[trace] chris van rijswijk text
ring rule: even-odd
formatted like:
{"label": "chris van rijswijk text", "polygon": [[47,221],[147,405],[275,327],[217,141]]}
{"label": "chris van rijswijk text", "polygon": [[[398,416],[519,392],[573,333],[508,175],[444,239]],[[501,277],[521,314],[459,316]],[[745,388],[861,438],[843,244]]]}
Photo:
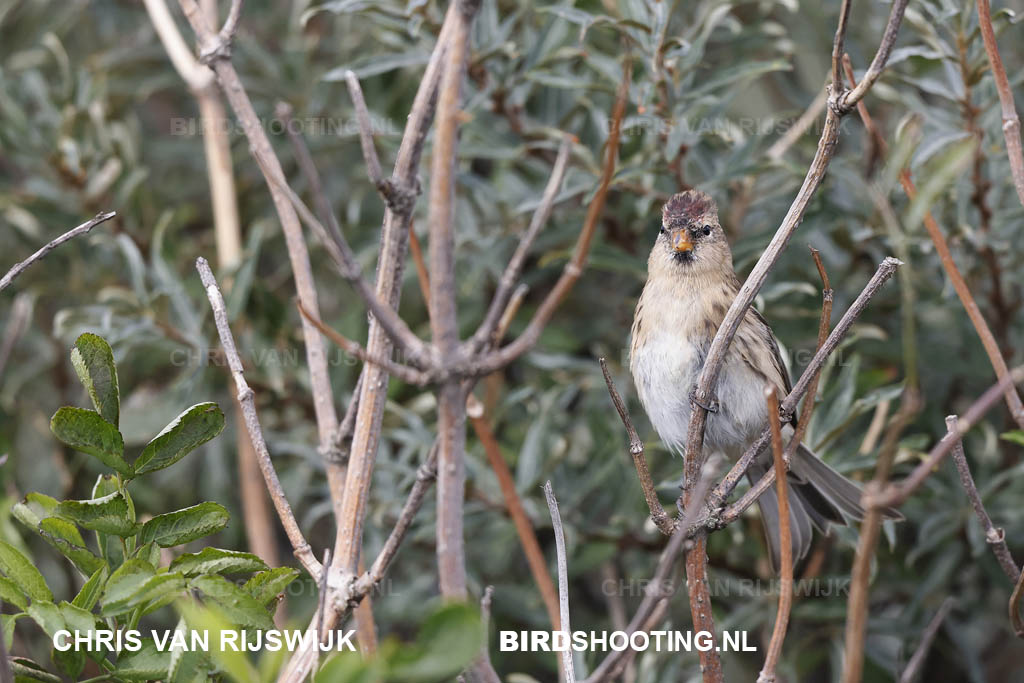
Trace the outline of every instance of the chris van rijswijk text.
{"label": "chris van rijswijk text", "polygon": [[720,645],[716,645],[714,635],[707,631],[662,631],[644,632],[602,631],[499,631],[499,650],[504,651],[606,651],[610,650],[619,651],[630,649],[637,651],[649,650],[675,652],[708,651],[714,649],[720,651],[757,651],[756,647],[748,644],[746,631],[722,631]]}
{"label": "chris van rijswijk text", "polygon": [[54,648],[59,651],[138,651],[151,644],[159,651],[209,651],[213,650],[242,652],[253,651],[287,651],[292,652],[317,646],[322,651],[356,651],[355,630],[333,630],[325,632],[322,637],[315,630],[263,630],[217,631],[195,630],[151,630],[145,633],[138,630],[102,630],[80,631],[59,630],[54,633],[53,642]]}

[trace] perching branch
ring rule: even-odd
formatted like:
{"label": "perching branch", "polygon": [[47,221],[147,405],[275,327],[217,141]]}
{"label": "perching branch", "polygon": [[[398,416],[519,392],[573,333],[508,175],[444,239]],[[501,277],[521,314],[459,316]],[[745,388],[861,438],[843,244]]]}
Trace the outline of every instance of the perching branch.
{"label": "perching branch", "polygon": [[[569,610],[567,562],[563,530],[559,510],[550,481],[546,481],[543,489],[552,522],[552,526],[555,538],[559,597],[559,630],[568,636],[571,632]],[[571,651],[562,651],[560,656],[565,683],[576,683],[572,653]]]}
{"label": "perching branch", "polygon": [[954,598],[950,596],[945,599],[931,619],[922,634],[920,642],[900,677],[899,683],[913,683],[920,672],[930,648],[941,626],[954,604]]}
{"label": "perching branch", "polygon": [[779,546],[781,555],[780,580],[780,591],[776,619],[764,665],[757,679],[757,683],[773,683],[776,679],[775,673],[785,637],[789,620],[793,597],[793,563],[792,542],[787,480],[786,473],[788,468],[784,458],[777,389],[773,385],[766,389],[767,407],[771,432],[771,440],[777,491],[779,528]]}
{"label": "perching branch", "polygon": [[33,264],[46,256],[49,252],[74,238],[87,233],[94,227],[116,216],[116,212],[111,211],[98,213],[94,218],[68,231],[46,244],[26,259],[12,266],[0,280],[0,293],[4,290],[20,275]]}
{"label": "perching branch", "polygon": [[977,0],[980,30],[1000,101],[1003,124],[1002,128],[1014,185],[1020,201],[1024,205],[1024,154],[1021,141],[1020,122],[1015,106],[1013,93],[998,50],[998,46],[992,24],[989,0]]}
{"label": "perching branch", "polygon": [[285,495],[270,457],[255,407],[254,393],[245,380],[241,361],[229,325],[224,300],[213,274],[205,258],[199,257],[195,263],[210,302],[222,347],[238,392],[238,400],[244,416],[246,428],[258,457],[261,471],[279,517],[296,556],[314,580],[319,581],[323,568],[314,556],[310,546],[304,538]]}
{"label": "perching branch", "polygon": [[[997,560],[1011,582],[1016,582],[1021,573],[1014,560],[1005,540],[1005,531],[1001,528],[994,525],[985,508],[969,468],[963,446],[962,440],[958,440],[954,446],[952,456],[961,482],[985,533],[986,542],[990,545]],[[947,431],[954,434],[958,429],[958,419],[954,414],[946,418]]]}

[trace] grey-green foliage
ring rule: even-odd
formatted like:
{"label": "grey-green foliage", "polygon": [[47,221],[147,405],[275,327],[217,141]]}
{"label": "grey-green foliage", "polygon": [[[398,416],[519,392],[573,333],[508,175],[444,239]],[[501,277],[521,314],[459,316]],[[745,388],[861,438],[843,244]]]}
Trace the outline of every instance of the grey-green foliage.
{"label": "grey-green foliage", "polygon": [[[623,349],[662,199],[687,183],[718,199],[741,277],[758,257],[798,189],[818,138],[815,125],[777,162],[765,154],[823,88],[839,3],[608,0],[565,3],[484,0],[473,31],[471,68],[464,91],[456,220],[461,335],[471,334],[547,180],[561,130],[579,136],[563,191],[523,273],[530,292],[510,334],[518,332],[560,273],[596,184],[612,100],[626,55],[632,58],[633,80],[619,165],[585,272],[532,352],[479,393],[549,559],[553,554],[539,483],[552,478],[567,527],[575,627],[609,629],[608,598],[636,607],[663,540],[644,521],[647,514],[595,358],[608,356],[621,391],[631,396]],[[92,498],[91,481],[77,475],[65,488],[53,472],[109,472],[111,468],[86,453],[58,459],[45,421],[60,403],[81,403],[67,387],[65,350],[83,332],[96,330],[112,343],[120,372],[120,428],[127,451],[137,452],[186,406],[210,396],[227,406],[232,391],[210,343],[215,338],[192,262],[214,254],[205,166],[194,104],[136,4],[49,1],[2,5],[0,48],[0,243],[12,260],[99,209],[118,209],[118,229],[98,228],[88,239],[66,245],[18,282],[33,299],[33,318],[0,383],[0,448],[13,456],[2,472],[21,491],[38,489],[55,498]],[[998,106],[971,2],[912,1],[889,67],[865,102],[889,141],[890,158],[879,158],[854,114],[845,120],[836,158],[804,221],[757,303],[771,322],[797,373],[811,356],[820,308],[820,285],[803,245],[819,248],[836,290],[836,320],[884,255],[906,253],[906,276],[887,285],[865,312],[824,377],[808,438],[835,467],[864,478],[877,451],[861,452],[862,440],[880,404],[893,411],[909,365],[917,364],[926,406],[902,439],[895,475],[903,475],[944,431],[943,416],[963,410],[994,376],[918,219],[924,202],[911,207],[894,180],[906,161],[980,304],[1013,365],[1020,362],[1024,248],[1018,240],[1023,212],[1010,184]],[[385,168],[394,159],[401,129],[445,9],[444,2],[247,3],[233,60],[268,127],[277,98],[293,103],[335,210],[368,275],[374,270],[382,206],[365,174],[345,86],[334,79],[348,67],[360,73]],[[892,681],[945,596],[959,599],[931,653],[928,680],[994,680],[1024,660],[1024,646],[1011,636],[1004,608],[1009,591],[948,462],[908,504],[876,559],[865,681]],[[331,502],[322,474],[289,268],[268,193],[238,131],[231,136],[247,254],[226,291],[233,324],[285,490],[314,546],[329,542]],[[469,438],[466,529],[472,590],[494,583],[494,628],[547,628],[546,617],[481,447]],[[366,526],[367,557],[380,546],[435,434],[431,393],[392,382]],[[710,538],[714,607],[721,626],[767,633],[775,610],[757,519],[744,519]],[[1013,426],[999,407],[966,440],[967,453],[990,512],[1014,550],[1024,547],[1020,443],[999,438]],[[427,617],[435,594],[433,508],[430,497],[373,605],[381,633],[404,633]],[[182,510],[202,497],[239,510],[233,455],[235,433],[210,442],[203,469],[178,466],[134,479],[133,499],[148,510]],[[845,594],[798,598],[779,671],[793,680],[835,679],[840,668]],[[324,320],[356,340],[365,335],[365,312],[315,243],[311,254]],[[846,48],[859,75],[873,56],[889,4],[855,2]],[[665,503],[677,496],[681,464],[661,449],[635,401],[630,401]],[[825,542],[817,589],[841,589],[851,564],[852,533],[841,529]],[[637,660],[644,681],[676,681],[698,675],[697,657],[648,652]],[[997,35],[1016,93],[1021,93],[1021,26],[1007,9],[994,8]],[[552,681],[557,664],[547,653],[501,653],[492,648],[497,670]],[[413,269],[408,267],[400,311],[417,333],[429,338],[429,324]],[[99,559],[64,525],[52,522],[40,541],[68,548],[80,570]],[[358,363],[332,353],[337,404],[348,401]],[[761,653],[726,655],[729,677],[753,679],[761,664]],[[286,172],[300,193],[307,190],[282,136],[271,130]],[[688,626],[686,597],[678,593],[668,608],[672,628]],[[37,551],[41,574],[52,587],[64,581],[61,568]],[[314,609],[309,598],[296,597],[288,615],[304,620]],[[245,548],[238,523],[220,532],[229,548]],[[892,206],[897,225],[885,222],[876,202],[879,192]],[[419,200],[416,233],[426,235],[426,202]],[[3,538],[22,551],[25,545],[0,523]]]}

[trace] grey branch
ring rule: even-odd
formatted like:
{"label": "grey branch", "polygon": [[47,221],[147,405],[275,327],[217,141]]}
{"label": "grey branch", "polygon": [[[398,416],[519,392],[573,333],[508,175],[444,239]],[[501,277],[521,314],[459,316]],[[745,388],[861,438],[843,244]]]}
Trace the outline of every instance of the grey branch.
{"label": "grey branch", "polygon": [[259,464],[274,505],[297,558],[316,581],[320,580],[323,568],[314,556],[310,546],[304,538],[285,495],[270,457],[255,407],[254,393],[245,380],[241,361],[229,326],[226,308],[222,294],[206,259],[199,257],[195,263],[210,302],[222,347],[238,392],[238,401],[242,410],[248,434],[258,458]]}
{"label": "grey branch", "polygon": [[[546,481],[543,488],[552,523],[556,546],[556,559],[559,595],[559,615],[560,619],[559,630],[567,635],[571,634],[568,589],[568,581],[567,562],[563,528],[557,502],[550,481]],[[563,673],[566,683],[572,683],[576,681],[571,649],[560,653]]]}
{"label": "grey branch", "polygon": [[0,291],[5,290],[15,279],[36,262],[45,257],[49,252],[74,238],[89,232],[95,226],[116,216],[116,212],[111,211],[98,213],[94,218],[68,231],[46,244],[25,260],[14,265],[0,280]]}
{"label": "grey branch", "polygon": [[953,606],[954,600],[951,595],[945,599],[930,621],[922,634],[920,643],[910,659],[906,667],[900,676],[899,683],[914,683],[924,663],[929,650],[942,624]]}

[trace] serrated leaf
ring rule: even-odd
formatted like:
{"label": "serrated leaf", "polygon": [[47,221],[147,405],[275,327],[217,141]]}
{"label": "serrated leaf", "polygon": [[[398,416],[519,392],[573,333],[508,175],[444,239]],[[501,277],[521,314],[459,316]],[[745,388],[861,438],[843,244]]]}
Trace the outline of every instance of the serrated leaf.
{"label": "serrated leaf", "polygon": [[[149,578],[140,585],[131,594],[117,602],[117,606],[113,608],[119,613],[142,607],[146,607],[143,614],[150,612],[168,603],[183,593],[186,587],[184,576],[179,573],[160,573]],[[109,614],[106,602],[103,609],[105,614]]]}
{"label": "serrated leaf", "polygon": [[87,547],[77,527],[65,519],[54,517],[49,517],[40,521],[39,532],[44,539],[75,564],[75,566],[87,576],[91,575],[104,565],[103,561],[92,553]]}
{"label": "serrated leaf", "polygon": [[169,424],[147,445],[134,464],[136,475],[165,468],[180,460],[193,450],[217,436],[223,430],[225,423],[224,415],[216,403],[208,402],[195,405],[185,411]]}
{"label": "serrated leaf", "polygon": [[96,605],[103,590],[110,572],[107,566],[103,564],[85,583],[71,603],[77,607],[91,611]]}
{"label": "serrated leaf", "polygon": [[131,610],[131,597],[152,577],[156,574],[155,568],[147,562],[135,558],[127,560],[115,571],[111,575],[107,581],[103,595],[101,615],[106,616],[112,616]]}
{"label": "serrated leaf", "polygon": [[0,601],[16,606],[21,610],[25,610],[28,605],[28,599],[24,592],[12,581],[6,577],[0,576]]}
{"label": "serrated leaf", "polygon": [[34,600],[26,611],[29,615],[46,634],[51,638],[59,631],[66,628],[64,618],[58,606],[51,601],[41,600]]}
{"label": "serrated leaf", "polygon": [[20,657],[12,657],[10,661],[12,672],[15,676],[15,680],[18,681],[26,679],[30,680],[41,681],[45,683],[62,683],[60,677],[51,674],[42,667],[29,659]]}
{"label": "serrated leaf", "polygon": [[91,333],[85,333],[79,336],[71,353],[72,364],[80,380],[85,387],[99,415],[117,428],[119,420],[119,395],[117,374],[111,348],[103,338]]}
{"label": "serrated leaf", "polygon": [[223,506],[212,502],[204,502],[191,507],[154,517],[144,524],[139,535],[139,544],[154,542],[163,547],[170,547],[186,543],[219,531],[227,525],[230,515]]}
{"label": "serrated leaf", "polygon": [[208,547],[203,549],[198,553],[186,553],[174,559],[170,565],[169,570],[180,572],[187,576],[202,574],[224,574],[261,572],[268,569],[266,563],[256,555],[249,553]]}
{"label": "serrated leaf", "polygon": [[280,567],[255,574],[244,584],[243,589],[250,593],[261,605],[267,606],[277,598],[292,581],[299,576],[300,572],[294,568],[286,567]]}
{"label": "serrated leaf", "polygon": [[133,518],[133,512],[128,501],[122,493],[115,492],[100,498],[75,501],[71,500],[61,502],[56,509],[58,514],[71,520],[87,529],[123,537],[134,536],[138,531],[138,525]]}
{"label": "serrated leaf", "polygon": [[120,678],[131,680],[145,680],[164,679],[167,674],[171,659],[171,654],[170,650],[161,652],[152,638],[141,638],[142,646],[136,651],[123,651],[118,657],[114,673]]}
{"label": "serrated leaf", "polygon": [[206,599],[215,604],[224,614],[228,618],[237,625],[266,629],[275,628],[269,612],[249,593],[221,576],[215,575],[203,575],[190,580],[190,586],[200,591]]}
{"label": "serrated leaf", "polygon": [[39,570],[18,550],[8,543],[0,540],[0,571],[21,588],[27,596],[33,600],[52,602],[53,596]]}
{"label": "serrated leaf", "polygon": [[133,476],[133,470],[123,457],[124,445],[122,436],[115,426],[108,422],[96,411],[66,406],[58,409],[51,420],[51,430],[58,439],[70,447],[93,456],[100,460],[103,464],[128,477]]}

